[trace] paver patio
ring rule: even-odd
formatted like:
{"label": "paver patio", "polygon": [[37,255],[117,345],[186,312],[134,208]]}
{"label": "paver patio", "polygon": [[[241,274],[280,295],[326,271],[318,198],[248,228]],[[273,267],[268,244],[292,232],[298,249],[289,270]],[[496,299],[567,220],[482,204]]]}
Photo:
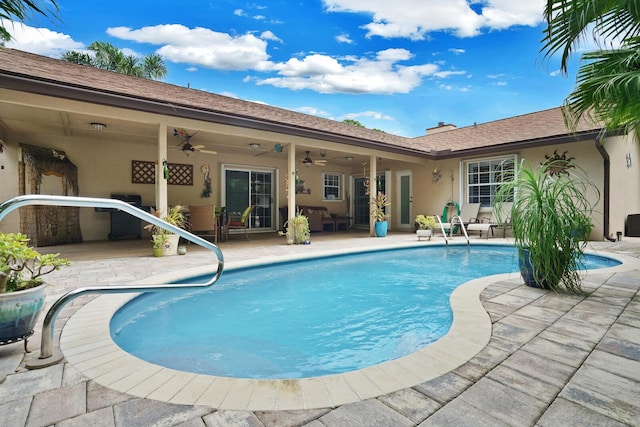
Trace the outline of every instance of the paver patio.
{"label": "paver patio", "polygon": [[[132,396],[109,389],[84,376],[68,362],[37,370],[25,370],[21,344],[0,347],[0,374],[7,375],[0,387],[0,422],[1,426],[136,426],[140,425],[221,426],[237,425],[254,426],[541,426],[593,425],[602,426],[640,425],[640,270],[613,273],[590,272],[583,283],[591,293],[588,297],[562,295],[525,287],[516,275],[489,285],[481,294],[481,302],[491,318],[493,330],[489,344],[466,363],[444,375],[410,388],[332,408],[294,411],[255,411],[219,410],[206,406],[180,405]],[[96,284],[128,282],[176,268],[189,268],[201,265],[209,254],[191,250],[187,256],[155,259],[147,255],[150,249],[129,248],[110,255],[114,244],[86,244],[80,249],[55,248],[74,261],[72,267],[54,274],[50,300],[69,289]],[[250,243],[235,241],[220,245],[228,263],[277,254],[288,257],[301,249],[283,245],[281,241],[256,239]],[[331,252],[347,245],[363,247],[392,244],[414,244],[415,235],[398,233],[381,240],[347,233],[343,238],[318,236],[305,250],[311,253]],[[640,239],[624,238],[622,242],[594,242],[591,247],[640,259]],[[68,317],[93,297],[82,297],[63,309],[55,326],[59,332]],[[28,347],[35,350],[40,347],[37,330]],[[124,241],[114,246],[127,247]]]}

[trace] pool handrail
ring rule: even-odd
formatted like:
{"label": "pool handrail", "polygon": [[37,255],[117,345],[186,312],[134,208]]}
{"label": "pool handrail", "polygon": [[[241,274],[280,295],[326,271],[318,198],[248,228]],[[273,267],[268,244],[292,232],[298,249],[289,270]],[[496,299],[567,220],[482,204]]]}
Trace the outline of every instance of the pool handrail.
{"label": "pool handrail", "polygon": [[43,323],[39,362],[33,362],[27,367],[36,368],[51,366],[62,360],[62,355],[53,358],[54,324],[57,316],[62,307],[72,300],[80,296],[90,294],[130,293],[139,292],[155,292],[174,289],[194,290],[208,287],[214,284],[220,277],[224,268],[224,258],[221,250],[214,244],[185,230],[164,221],[158,217],[151,214],[124,201],[113,199],[32,194],[14,197],[0,204],[0,222],[10,212],[23,206],[32,205],[103,208],[120,210],[140,219],[174,233],[213,252],[217,258],[217,269],[212,278],[205,283],[193,284],[177,284],[173,283],[148,285],[121,285],[82,287],[70,291],[58,298],[46,313]]}
{"label": "pool handrail", "polygon": [[445,241],[445,244],[448,245],[448,240],[453,237],[453,226],[456,225],[460,226],[462,230],[468,245],[470,245],[470,242],[467,231],[461,218],[459,215],[454,215],[451,219],[447,224],[449,224],[449,238],[447,238],[447,234],[446,229],[442,221],[440,216],[436,214],[435,216],[437,220]]}
{"label": "pool handrail", "polygon": [[470,240],[462,219],[459,215],[455,215],[452,219],[452,224],[454,223],[453,220],[457,220],[456,224],[459,225],[466,239],[467,243],[467,245],[470,245]]}

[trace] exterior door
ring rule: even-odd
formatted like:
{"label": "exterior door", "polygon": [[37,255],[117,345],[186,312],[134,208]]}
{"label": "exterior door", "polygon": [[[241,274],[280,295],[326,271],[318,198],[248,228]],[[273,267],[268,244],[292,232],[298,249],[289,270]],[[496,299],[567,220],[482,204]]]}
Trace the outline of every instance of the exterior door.
{"label": "exterior door", "polygon": [[396,175],[396,194],[399,195],[396,208],[397,216],[397,227],[400,229],[410,229],[413,227],[412,208],[412,171],[399,171]]}
{"label": "exterior door", "polygon": [[224,201],[228,213],[233,214],[240,214],[250,205],[255,206],[250,222],[250,229],[274,229],[274,210],[273,201],[275,200],[273,183],[274,175],[274,171],[250,170],[243,170],[239,168],[224,167]]}
{"label": "exterior door", "polygon": [[[353,187],[352,191],[353,197],[353,225],[357,228],[369,228],[370,220],[370,205],[369,205],[372,195],[370,194],[366,194],[367,188],[365,185],[367,179],[363,177],[355,177],[353,180]],[[376,186],[370,186],[369,191],[374,193],[376,187],[383,192],[386,187],[386,177],[384,174],[378,176]]]}

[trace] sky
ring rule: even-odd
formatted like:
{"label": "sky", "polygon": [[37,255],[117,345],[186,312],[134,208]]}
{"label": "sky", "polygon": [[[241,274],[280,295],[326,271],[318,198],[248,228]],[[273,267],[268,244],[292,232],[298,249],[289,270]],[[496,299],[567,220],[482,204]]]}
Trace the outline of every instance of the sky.
{"label": "sky", "polygon": [[108,42],[129,54],[141,56],[156,53],[163,57],[168,70],[164,82],[292,110],[338,121],[353,119],[368,127],[407,137],[420,136],[440,122],[463,127],[560,106],[574,87],[578,58],[572,59],[567,76],[559,73],[559,58],[545,59],[539,54],[544,26],[542,15],[545,0],[208,0],[112,0],[98,3],[85,0],[58,0],[59,20],[33,16],[23,24],[3,22],[14,38],[4,46],[56,58],[68,50],[82,51],[94,41]]}

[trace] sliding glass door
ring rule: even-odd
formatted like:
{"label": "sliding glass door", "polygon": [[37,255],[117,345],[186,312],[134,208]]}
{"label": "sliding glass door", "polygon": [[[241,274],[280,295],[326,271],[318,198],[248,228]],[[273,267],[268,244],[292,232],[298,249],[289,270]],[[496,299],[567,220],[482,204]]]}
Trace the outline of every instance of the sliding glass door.
{"label": "sliding glass door", "polygon": [[223,186],[224,192],[223,199],[227,212],[241,214],[248,206],[253,205],[254,207],[250,221],[250,229],[274,229],[274,208],[273,204],[275,199],[274,188],[275,170],[254,170],[237,166],[231,166],[227,165],[223,167]]}

